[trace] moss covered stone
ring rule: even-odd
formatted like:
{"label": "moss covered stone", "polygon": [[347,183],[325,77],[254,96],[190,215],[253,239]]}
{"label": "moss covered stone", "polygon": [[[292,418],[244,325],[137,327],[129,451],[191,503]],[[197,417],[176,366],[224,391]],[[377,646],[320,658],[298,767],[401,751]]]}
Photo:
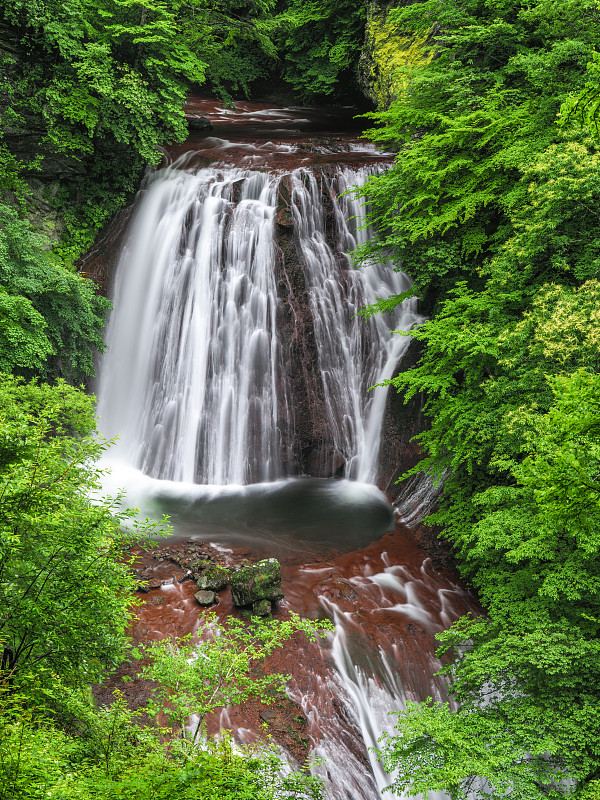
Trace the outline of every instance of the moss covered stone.
{"label": "moss covered stone", "polygon": [[230,575],[230,583],[233,602],[237,606],[251,605],[263,600],[274,601],[284,596],[281,587],[281,574],[280,565],[277,559],[271,558],[240,569]]}
{"label": "moss covered stone", "polygon": [[196,580],[199,589],[204,590],[220,591],[228,585],[230,579],[231,571],[218,565],[212,565],[204,568]]}
{"label": "moss covered stone", "polygon": [[272,606],[271,601],[265,599],[254,602],[252,605],[252,614],[256,616],[268,616],[271,614]]}
{"label": "moss covered stone", "polygon": [[373,5],[369,10],[366,32],[365,46],[361,55],[359,67],[361,88],[380,110],[385,110],[408,86],[410,79],[410,69],[430,62],[435,52],[431,32],[424,35],[415,35],[409,31],[404,31],[391,21],[388,8]]}

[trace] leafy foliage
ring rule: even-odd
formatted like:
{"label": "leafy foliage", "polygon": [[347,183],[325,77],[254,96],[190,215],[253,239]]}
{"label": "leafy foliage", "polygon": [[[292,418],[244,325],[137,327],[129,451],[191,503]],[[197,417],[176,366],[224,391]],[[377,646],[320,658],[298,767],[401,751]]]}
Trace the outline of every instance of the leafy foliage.
{"label": "leafy foliage", "polygon": [[3,649],[1,674],[14,680],[50,672],[72,681],[96,678],[104,666],[115,663],[124,652],[132,581],[124,557],[124,547],[140,537],[124,532],[120,524],[133,515],[117,513],[113,502],[91,502],[90,494],[98,489],[98,473],[93,466],[104,446],[88,437],[93,429],[92,400],[63,382],[55,386],[27,384],[3,374],[0,389],[0,482],[0,639]]}
{"label": "leafy foliage", "polygon": [[[212,800],[217,795],[225,800],[322,800],[322,784],[302,771],[288,772],[280,759],[267,748],[239,747],[226,738],[183,753],[178,741],[168,744],[161,740],[162,730],[136,725],[135,716],[117,701],[109,709],[91,714],[92,736],[85,744],[49,724],[34,724],[25,718],[13,718],[8,724],[4,714],[0,742],[0,773],[5,800],[44,800],[49,797],[73,800],[144,800],[149,797],[159,800],[170,800],[175,796],[184,800]],[[111,742],[108,763],[94,748],[94,736]]]}
{"label": "leafy foliage", "polygon": [[[401,77],[404,90],[389,110],[373,115],[381,127],[374,134],[382,143],[399,147],[394,169],[371,180],[365,192],[373,196],[382,236],[361,253],[393,255],[415,279],[414,292],[423,297],[434,316],[410,335],[424,344],[420,362],[391,381],[407,400],[420,392],[431,425],[418,437],[424,456],[412,473],[424,470],[445,483],[442,503],[430,518],[454,544],[462,573],[471,581],[486,609],[486,618],[464,618],[440,636],[454,704],[414,704],[398,720],[397,734],[383,741],[383,758],[394,775],[394,789],[412,794],[445,790],[452,798],[513,796],[533,800],[570,795],[593,798],[600,763],[597,692],[599,657],[598,418],[600,299],[598,145],[594,137],[594,44],[600,19],[596,2],[428,2],[395,9],[395,22],[411,31],[436,30],[436,58]],[[366,313],[392,306],[403,298],[388,298]]]}
{"label": "leafy foliage", "polygon": [[218,624],[214,614],[203,616],[208,634],[198,643],[188,638],[176,643],[164,640],[147,646],[143,652],[151,657],[150,666],[141,670],[144,676],[158,682],[153,694],[161,700],[155,711],[166,714],[172,725],[184,737],[189,719],[195,719],[191,741],[197,742],[207,714],[225,706],[241,704],[253,696],[268,704],[273,702],[277,692],[283,691],[287,678],[279,673],[256,678],[255,671],[268,655],[281,646],[297,631],[302,631],[312,640],[317,633],[329,629],[329,624],[321,623],[317,628],[314,623],[291,614],[290,619],[256,623],[250,626],[243,621],[232,618],[226,627]]}
{"label": "leafy foliage", "polygon": [[[208,618],[210,636],[198,644],[186,643],[180,648],[163,641],[147,648],[154,661],[145,670],[157,683],[154,700],[146,708],[132,712],[118,691],[110,708],[94,709],[87,686],[131,653],[126,633],[130,617],[135,578],[130,571],[130,545],[146,543],[146,526],[136,524],[133,511],[118,512],[117,502],[99,497],[99,470],[93,465],[106,444],[91,437],[94,429],[93,400],[67,383],[40,384],[2,374],[0,385],[0,782],[5,800],[42,800],[49,797],[88,800],[163,798],[224,798],[321,800],[322,783],[305,771],[290,771],[269,748],[235,748],[230,740],[205,741],[202,747],[182,734],[189,713],[204,714],[217,707],[252,696],[273,700],[272,692],[285,684],[284,676],[256,677],[253,672],[270,652],[299,629],[314,637],[316,625],[296,619],[253,626],[241,622],[224,628]],[[175,731],[148,724],[141,711],[172,720]]]}
{"label": "leafy foliage", "polygon": [[554,402],[547,414],[526,410],[518,412],[527,431],[524,437],[524,460],[510,469],[515,481],[513,486],[492,486],[475,499],[481,514],[469,533],[469,546],[464,551],[474,582],[487,608],[487,619],[463,619],[439,636],[444,651],[453,650],[460,655],[445,669],[460,708],[452,713],[446,704],[413,705],[398,723],[399,737],[389,737],[383,746],[387,767],[400,770],[395,782],[396,789],[448,791],[452,798],[465,798],[478,790],[495,799],[514,793],[523,798],[562,797],[576,787],[570,781],[583,782],[596,774],[600,751],[600,703],[595,690],[600,674],[600,537],[597,530],[600,519],[600,437],[599,376],[582,370],[551,380]]}
{"label": "leafy foliage", "polygon": [[495,255],[512,232],[509,220],[527,200],[527,183],[522,178],[540,156],[560,140],[555,118],[569,94],[582,88],[600,25],[600,15],[594,0],[570,0],[559,5],[549,0],[537,0],[533,3],[471,0],[462,4],[427,2],[400,7],[392,12],[399,29],[426,30],[432,27],[441,30],[434,44],[437,58],[413,67],[405,79],[408,88],[388,110],[369,115],[381,126],[369,132],[376,140],[399,149],[394,168],[370,180],[363,191],[374,203],[374,218],[382,235],[362,249],[362,256],[393,252],[414,280],[414,293],[441,299],[457,280],[467,280],[474,287],[486,259]]}
{"label": "leafy foliage", "polygon": [[572,95],[566,99],[561,110],[561,114],[565,123],[575,120],[579,122],[590,130],[596,139],[600,139],[600,55],[595,51],[588,65],[588,79],[582,91],[576,95]]}
{"label": "leafy foliage", "polygon": [[329,0],[289,0],[285,6],[291,23],[282,40],[281,46],[284,62],[283,77],[303,100],[312,100],[344,90],[344,83],[355,84],[354,72],[363,42],[366,15],[363,3],[352,0],[333,2]]}
{"label": "leafy foliage", "polygon": [[94,350],[103,350],[102,331],[108,301],[97,294],[95,285],[89,280],[62,267],[44,245],[44,239],[34,233],[29,222],[20,219],[14,210],[0,203],[0,312],[5,321],[0,338],[0,367],[5,371],[17,371],[24,375],[61,376],[75,382],[81,381],[93,371]]}
{"label": "leafy foliage", "polygon": [[0,92],[0,162],[9,167],[4,183],[12,190],[25,170],[30,175],[41,169],[47,183],[52,180],[59,185],[45,200],[59,209],[66,222],[58,253],[69,261],[77,258],[135,187],[143,167],[160,163],[163,144],[183,140],[188,131],[183,108],[188,87],[208,81],[227,96],[228,90],[247,90],[250,82],[265,73],[265,64],[271,64],[276,53],[270,36],[283,22],[272,11],[275,0],[190,0],[171,2],[156,0],[39,0],[34,4],[7,0],[0,11],[0,28],[12,47],[2,56],[4,80]]}

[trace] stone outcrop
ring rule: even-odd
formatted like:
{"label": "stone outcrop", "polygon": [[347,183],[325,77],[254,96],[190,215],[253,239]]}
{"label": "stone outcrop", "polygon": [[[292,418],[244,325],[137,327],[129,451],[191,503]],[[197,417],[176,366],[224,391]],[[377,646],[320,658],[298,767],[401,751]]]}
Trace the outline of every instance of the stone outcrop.
{"label": "stone outcrop", "polygon": [[418,34],[400,29],[390,18],[390,12],[399,2],[389,4],[371,2],[368,11],[365,40],[365,44],[359,62],[359,84],[364,95],[373,102],[378,110],[385,110],[409,85],[411,68],[427,63],[434,57],[433,38],[435,31],[432,30],[425,34]]}
{"label": "stone outcrop", "polygon": [[[379,461],[379,486],[387,495],[390,500],[394,503],[402,492],[403,486],[396,483],[400,475],[415,466],[422,456],[418,444],[413,438],[424,429],[427,423],[423,411],[424,397],[418,393],[406,405],[400,395],[392,388],[388,395],[385,414],[382,428],[383,432]],[[422,354],[423,348],[422,342],[413,339],[396,370],[394,377],[416,366]]]}

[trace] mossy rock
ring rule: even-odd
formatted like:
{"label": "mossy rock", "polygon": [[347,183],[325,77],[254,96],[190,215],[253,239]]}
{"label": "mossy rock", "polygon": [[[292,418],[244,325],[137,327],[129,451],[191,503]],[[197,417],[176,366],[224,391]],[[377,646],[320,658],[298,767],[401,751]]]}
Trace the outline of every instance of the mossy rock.
{"label": "mossy rock", "polygon": [[359,66],[360,83],[363,93],[374,102],[379,110],[387,110],[393,101],[406,92],[410,83],[410,71],[427,64],[435,56],[435,46],[433,30],[420,35],[413,32],[400,29],[389,16],[390,7],[385,6],[380,8],[373,4],[369,10],[366,28],[365,45],[361,54]]}
{"label": "mossy rock", "polygon": [[264,560],[252,565],[243,567],[235,572],[230,576],[230,583],[233,602],[237,606],[247,606],[263,600],[273,601],[284,597],[281,588],[281,572],[280,565],[277,559],[272,558]]}
{"label": "mossy rock", "polygon": [[271,601],[266,599],[255,601],[252,605],[252,615],[264,617],[271,615],[272,606]]}
{"label": "mossy rock", "polygon": [[210,565],[210,561],[206,557],[202,557],[191,560],[187,565],[189,570],[194,573],[203,571]]}
{"label": "mossy rock", "polygon": [[213,565],[205,568],[196,580],[199,589],[204,590],[220,591],[228,585],[230,580],[231,571],[218,565]]}

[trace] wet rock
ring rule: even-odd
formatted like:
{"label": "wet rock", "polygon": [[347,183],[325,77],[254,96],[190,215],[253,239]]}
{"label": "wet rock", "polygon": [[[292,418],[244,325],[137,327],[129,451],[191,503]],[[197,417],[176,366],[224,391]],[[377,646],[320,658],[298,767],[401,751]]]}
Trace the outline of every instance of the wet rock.
{"label": "wet rock", "polygon": [[294,220],[291,209],[287,208],[279,208],[277,212],[276,218],[277,224],[283,227],[288,228],[293,228],[294,224]]}
{"label": "wet rock", "polygon": [[162,604],[166,599],[165,595],[158,594],[152,596],[145,601],[147,605],[157,606]]}
{"label": "wet rock", "polygon": [[187,116],[187,122],[189,130],[200,130],[200,131],[212,129],[213,125],[208,118],[200,116]]}
{"label": "wet rock", "polygon": [[290,726],[284,716],[275,710],[267,709],[260,712],[260,718],[265,722],[273,729],[280,732],[287,732],[290,730]]}
{"label": "wet rock", "polygon": [[264,600],[257,601],[252,604],[252,614],[256,616],[268,616],[271,614],[272,606],[271,602],[266,599],[262,599]]}
{"label": "wet rock", "polygon": [[138,591],[146,593],[159,588],[163,585],[163,580],[159,578],[153,578],[142,583],[138,584],[137,589]]}
{"label": "wet rock", "polygon": [[335,597],[353,600],[357,599],[357,594],[353,586],[349,583],[340,579],[336,579],[333,583],[332,589],[332,593]]}
{"label": "wet rock", "polygon": [[213,565],[204,569],[201,574],[197,577],[196,582],[200,590],[205,590],[220,591],[228,585],[230,580],[231,571],[223,567],[217,565]]}
{"label": "wet rock", "polygon": [[216,595],[214,591],[202,590],[194,594],[194,596],[198,603],[203,606],[208,606],[213,604],[216,600]]}
{"label": "wet rock", "polygon": [[240,569],[230,575],[230,583],[233,602],[236,606],[244,606],[253,605],[263,600],[274,601],[283,598],[281,587],[281,574],[280,565],[278,559],[270,558]]}
{"label": "wet rock", "polygon": [[204,571],[210,564],[209,559],[202,557],[191,560],[187,563],[187,567],[191,572],[196,573],[200,573]]}

